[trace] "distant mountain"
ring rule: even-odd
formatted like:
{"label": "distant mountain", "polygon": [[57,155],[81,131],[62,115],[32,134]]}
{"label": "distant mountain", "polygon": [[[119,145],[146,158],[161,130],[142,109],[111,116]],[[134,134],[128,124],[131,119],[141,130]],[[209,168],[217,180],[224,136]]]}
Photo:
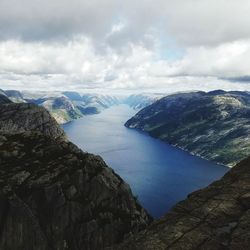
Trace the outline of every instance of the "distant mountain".
{"label": "distant mountain", "polygon": [[134,109],[137,110],[139,110],[147,106],[151,105],[151,104],[164,96],[164,94],[133,94],[135,95],[131,95],[124,99],[124,103],[128,105]]}
{"label": "distant mountain", "polygon": [[7,90],[5,91],[4,91],[6,95],[7,95],[10,100],[16,103],[21,103],[26,102],[23,97],[21,92],[16,90]]}
{"label": "distant mountain", "polygon": [[77,92],[68,91],[62,92],[54,92],[38,91],[34,92],[30,91],[25,91],[7,90],[3,92],[8,98],[14,102],[19,103],[24,102],[36,104],[45,107],[51,114],[55,118],[58,123],[62,124],[81,117],[87,115],[97,114],[109,107],[120,103],[120,101],[117,97],[109,95],[93,94],[81,94]]}
{"label": "distant mountain", "polygon": [[250,93],[246,92],[227,92],[219,90],[206,93],[202,92],[183,93],[170,95],[159,100],[138,112],[135,116],[126,122],[125,126],[142,130],[148,133],[152,136],[160,139],[166,142],[179,147],[192,153],[213,161],[228,165],[232,165],[250,154]]}
{"label": "distant mountain", "polygon": [[70,99],[70,100],[75,101],[82,101],[82,97],[78,92],[70,91],[64,91],[66,92],[62,92],[62,94]]}
{"label": "distant mountain", "polygon": [[4,91],[0,89],[0,104],[11,103],[11,101],[6,95]]}
{"label": "distant mountain", "polygon": [[102,249],[119,243],[131,234],[142,230],[153,220],[140,205],[132,194],[130,187],[111,169],[107,166],[101,158],[82,151],[66,139],[63,131],[45,108],[33,104],[21,103],[11,103],[0,104],[0,219],[1,223],[0,244],[0,249],[5,250],[50,250],[54,249],[61,250],[77,250],[82,249],[91,250]]}
{"label": "distant mountain", "polygon": [[99,113],[103,110],[110,107],[114,105],[117,105],[121,103],[121,101],[118,97],[110,95],[94,94],[83,94],[82,97],[82,101],[79,105],[78,103],[79,106],[84,105],[83,108],[95,108],[96,112]]}
{"label": "distant mountain", "polygon": [[[56,120],[59,124],[62,124],[75,119],[82,117],[82,113],[75,107],[72,101],[66,97],[64,96],[59,96],[57,97],[50,97],[34,100],[32,102],[38,105],[42,106],[47,109]],[[31,100],[28,101],[31,102]]]}
{"label": "distant mountain", "polygon": [[62,92],[58,91],[51,92],[43,91],[24,91],[10,90],[1,91],[11,100],[16,103],[33,103],[46,108],[57,121],[58,123],[62,124],[73,120],[81,117],[85,115],[90,115],[97,114],[110,107],[114,105],[122,104],[126,104],[136,110],[139,110],[151,104],[162,97],[164,94],[141,94],[125,96],[118,96],[102,94],[92,94],[84,93],[84,94],[74,91],[66,91]]}

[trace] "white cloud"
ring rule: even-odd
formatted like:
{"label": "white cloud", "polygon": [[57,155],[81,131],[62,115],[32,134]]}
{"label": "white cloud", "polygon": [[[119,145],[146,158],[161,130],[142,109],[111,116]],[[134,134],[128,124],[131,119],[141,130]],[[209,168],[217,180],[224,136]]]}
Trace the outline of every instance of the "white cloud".
{"label": "white cloud", "polygon": [[[235,1],[231,0],[154,0],[128,1],[106,0],[101,1],[97,0],[46,0],[42,1],[34,0],[0,0],[0,87],[7,88],[27,89],[31,88],[48,89],[102,89],[139,91],[144,90],[160,90],[169,91],[222,88],[227,89],[249,89],[247,80],[250,75],[250,32],[249,28],[250,18],[250,2],[246,0]],[[175,57],[175,54],[182,54],[182,57]],[[167,54],[174,55],[169,60]]]}
{"label": "white cloud", "polygon": [[184,58],[176,62],[172,66],[172,75],[179,75],[202,76],[212,76],[220,78],[226,78],[244,76],[250,75],[250,71],[249,67],[250,61],[250,40],[242,40],[229,43],[225,43],[215,47],[208,47],[202,46],[189,48]]}
{"label": "white cloud", "polygon": [[168,91],[221,88],[228,89],[248,89],[249,85],[244,82],[237,83],[219,79],[222,78],[230,78],[250,75],[248,66],[250,63],[250,41],[241,41],[220,45],[217,47],[197,47],[188,49],[186,55],[181,59],[171,62],[166,61],[158,58],[155,52],[140,45],[131,44],[124,49],[123,53],[118,52],[109,47],[101,55],[95,48],[90,38],[83,37],[68,41],[67,43],[47,43],[35,42],[5,41],[0,43],[0,71],[3,84],[12,88],[67,89],[113,89],[147,90],[158,89]]}

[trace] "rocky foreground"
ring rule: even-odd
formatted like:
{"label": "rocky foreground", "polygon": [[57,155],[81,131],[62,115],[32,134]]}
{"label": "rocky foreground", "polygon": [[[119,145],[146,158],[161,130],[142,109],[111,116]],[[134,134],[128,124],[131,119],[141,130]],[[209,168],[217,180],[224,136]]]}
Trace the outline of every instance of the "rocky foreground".
{"label": "rocky foreground", "polygon": [[220,90],[209,92],[203,92],[181,93],[167,96],[161,99],[141,110],[136,115],[126,122],[125,126],[138,129],[147,132],[152,136],[160,139],[172,145],[174,145],[194,154],[202,157],[225,165],[232,166],[250,155],[250,93],[237,91],[227,92]]}
{"label": "rocky foreground", "polygon": [[7,250],[80,250],[90,250],[103,249],[123,241],[125,237],[146,227],[152,219],[134,198],[128,185],[106,165],[100,157],[83,152],[74,145],[65,139],[64,133],[45,109],[34,105],[9,103],[0,105],[0,249]]}
{"label": "rocky foreground", "polygon": [[195,250],[199,249],[206,250],[248,250],[250,245],[250,158],[244,160],[234,167],[220,180],[215,182],[206,188],[195,192],[189,195],[187,199],[177,204],[166,216],[150,225],[147,229],[129,239],[122,244],[108,249],[117,250],[164,250],[168,249],[173,250]]}

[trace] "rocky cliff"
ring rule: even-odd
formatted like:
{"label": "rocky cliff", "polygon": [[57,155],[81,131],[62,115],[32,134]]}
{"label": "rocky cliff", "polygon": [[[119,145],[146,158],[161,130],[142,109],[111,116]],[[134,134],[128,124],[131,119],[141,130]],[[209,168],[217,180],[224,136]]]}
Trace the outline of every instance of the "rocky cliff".
{"label": "rocky cliff", "polygon": [[0,108],[0,249],[9,250],[18,250],[22,249],[29,250],[90,250],[102,249],[120,242],[129,235],[141,231],[152,219],[134,198],[128,185],[106,165],[100,157],[83,152],[65,139],[63,132],[53,119],[44,108],[29,104],[2,104]]}
{"label": "rocky cliff", "polygon": [[230,170],[221,180],[215,182],[206,188],[195,192],[189,195],[187,199],[176,205],[166,216],[155,222],[146,229],[140,233],[135,235],[128,239],[123,244],[108,249],[119,250],[163,250],[167,249],[176,250],[195,250],[199,249],[208,250],[248,250],[250,245],[250,157],[241,162]]}
{"label": "rocky cliff", "polygon": [[230,166],[235,164],[249,155],[250,155],[250,93],[246,92],[227,92],[218,90],[207,93],[203,92],[183,93],[170,95],[159,100],[139,112],[125,124],[127,127],[139,129],[148,133],[152,136],[160,139],[166,142],[179,147],[201,157]]}
{"label": "rocky cliff", "polygon": [[55,138],[65,137],[64,131],[58,126],[54,118],[50,116],[49,112],[43,108],[33,104],[19,103],[21,104],[12,103],[4,104],[0,105],[0,133],[11,133],[13,134],[28,131],[39,132],[46,136],[50,137]]}

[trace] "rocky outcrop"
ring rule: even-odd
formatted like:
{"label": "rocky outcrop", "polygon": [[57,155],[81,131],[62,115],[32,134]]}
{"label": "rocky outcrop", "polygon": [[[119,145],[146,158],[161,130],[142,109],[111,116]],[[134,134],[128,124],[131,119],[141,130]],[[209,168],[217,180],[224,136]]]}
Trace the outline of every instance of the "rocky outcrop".
{"label": "rocky outcrop", "polygon": [[180,93],[167,96],[157,101],[139,112],[132,118],[126,122],[125,126],[142,130],[148,133],[152,136],[160,139],[166,142],[179,147],[187,151],[204,158],[230,166],[236,165],[236,163],[250,155],[250,93],[237,91],[231,92],[219,91],[206,92]]}
{"label": "rocky outcrop", "polygon": [[161,250],[165,249],[178,250],[195,250],[199,249],[214,250],[245,250],[249,249],[250,241],[250,157],[241,162],[233,168],[220,180],[215,182],[206,188],[195,192],[189,195],[187,199],[176,205],[166,216],[155,222],[145,230],[140,233],[135,235],[128,239],[123,244],[108,249],[123,250]]}
{"label": "rocky outcrop", "polygon": [[139,204],[133,196],[129,187],[112,169],[108,167],[100,157],[83,152],[70,142],[64,139],[62,130],[44,109],[30,104],[2,104],[0,108],[0,234],[0,249],[9,250],[18,250],[22,249],[29,250],[100,250],[123,241],[126,237],[143,229],[150,223],[151,218]]}
{"label": "rocky outcrop", "polygon": [[0,133],[10,133],[14,134],[26,131],[30,131],[39,132],[46,136],[51,136],[49,137],[56,138],[65,137],[64,131],[59,127],[54,118],[52,118],[47,110],[42,107],[39,107],[33,104],[29,104],[23,103],[21,104],[12,103],[0,105]]}
{"label": "rocky outcrop", "polygon": [[0,139],[0,200],[0,218],[1,222],[0,237],[0,249],[11,250],[24,249],[35,250],[68,249],[72,250],[85,249],[100,249],[122,241],[126,235],[141,230],[149,223],[150,219],[148,215],[135,200],[128,185],[105,164],[101,158],[81,151],[72,143],[61,140],[53,140],[40,134],[27,133],[12,135],[1,134]]}

